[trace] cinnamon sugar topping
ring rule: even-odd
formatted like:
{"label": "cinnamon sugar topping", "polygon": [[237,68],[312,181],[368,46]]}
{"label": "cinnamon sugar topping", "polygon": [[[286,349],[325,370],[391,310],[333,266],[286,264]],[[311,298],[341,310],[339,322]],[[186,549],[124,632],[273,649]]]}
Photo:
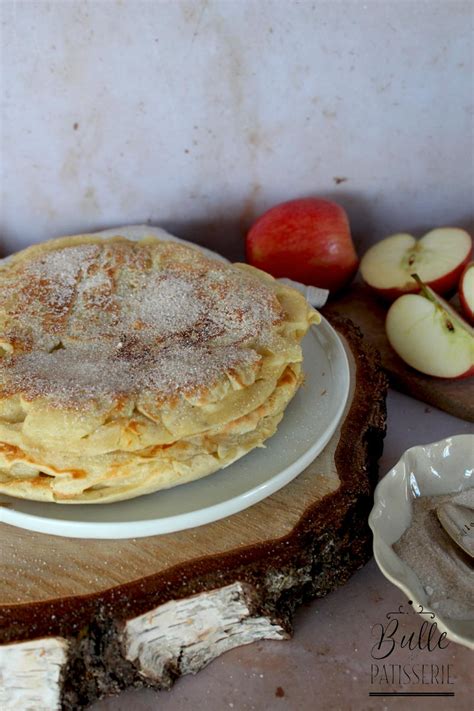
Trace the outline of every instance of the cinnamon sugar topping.
{"label": "cinnamon sugar topping", "polygon": [[65,406],[74,406],[97,397],[133,394],[148,390],[160,395],[175,395],[215,383],[224,373],[236,368],[254,366],[260,360],[251,345],[283,319],[282,309],[274,294],[257,280],[234,267],[214,261],[188,248],[159,242],[142,244],[124,241],[81,244],[44,252],[29,261],[15,261],[0,272],[0,314],[5,314],[2,341],[14,344],[14,353],[0,359],[1,394],[20,392],[27,398],[46,397]]}

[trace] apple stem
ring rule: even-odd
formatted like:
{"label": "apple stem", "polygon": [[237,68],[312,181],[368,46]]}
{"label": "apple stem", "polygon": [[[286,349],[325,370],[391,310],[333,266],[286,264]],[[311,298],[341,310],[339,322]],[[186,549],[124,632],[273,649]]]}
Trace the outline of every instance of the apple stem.
{"label": "apple stem", "polygon": [[420,287],[420,294],[434,304],[439,313],[443,314],[446,328],[453,333],[456,329],[456,326],[461,328],[473,336],[473,330],[469,325],[461,316],[453,313],[454,318],[450,315],[449,311],[453,312],[451,308],[446,302],[445,307],[439,301],[437,296],[421,279],[418,274],[415,273],[410,275],[417,283]]}
{"label": "apple stem", "polygon": [[420,292],[422,296],[426,298],[433,303],[438,311],[446,316],[445,321],[446,328],[450,331],[455,331],[454,325],[447,315],[441,304],[437,300],[435,296],[431,291],[429,287],[422,281],[418,274],[415,273],[410,276],[417,282],[420,287]]}
{"label": "apple stem", "polygon": [[411,274],[411,276],[415,281],[416,281],[420,288],[421,294],[428,299],[434,303],[437,304],[436,300],[433,297],[430,292],[428,288],[425,284],[421,279],[417,273]]}

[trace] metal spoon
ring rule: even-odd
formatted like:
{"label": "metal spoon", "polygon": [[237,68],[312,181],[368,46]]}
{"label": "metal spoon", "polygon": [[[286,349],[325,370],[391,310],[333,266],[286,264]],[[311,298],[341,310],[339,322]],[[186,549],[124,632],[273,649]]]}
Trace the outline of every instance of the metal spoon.
{"label": "metal spoon", "polygon": [[455,543],[472,558],[474,559],[474,510],[466,506],[450,502],[447,502],[440,505],[436,508],[437,517],[444,529]]}

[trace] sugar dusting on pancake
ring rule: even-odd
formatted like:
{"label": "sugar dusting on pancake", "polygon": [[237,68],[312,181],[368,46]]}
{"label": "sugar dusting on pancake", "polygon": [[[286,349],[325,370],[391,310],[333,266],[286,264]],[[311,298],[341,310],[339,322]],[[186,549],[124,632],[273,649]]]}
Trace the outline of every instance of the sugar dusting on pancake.
{"label": "sugar dusting on pancake", "polygon": [[121,356],[119,344],[115,351],[94,345],[88,348],[59,349],[51,353],[43,351],[34,351],[12,359],[6,365],[10,370],[8,388],[10,392],[22,392],[25,399],[48,396],[56,403],[80,409],[81,405],[95,398],[106,397],[136,396],[144,390],[152,390],[157,398],[191,392],[199,386],[208,386],[217,380],[222,374],[240,366],[252,366],[261,359],[256,352],[248,349],[244,350],[229,346],[223,346],[213,349],[200,344],[177,344],[151,350],[149,346],[140,349],[136,356]]}
{"label": "sugar dusting on pancake", "polygon": [[27,399],[47,397],[59,405],[77,407],[97,396],[135,395],[144,390],[152,391],[157,397],[173,395],[212,385],[225,373],[234,369],[254,366],[261,358],[251,347],[256,336],[261,337],[283,318],[281,306],[273,293],[262,284],[231,266],[221,264],[178,245],[135,243],[119,240],[111,243],[74,245],[50,250],[24,263],[15,264],[3,272],[0,296],[0,309],[11,316],[3,334],[3,342],[10,342],[13,352],[0,360],[2,380],[0,395],[20,393]]}

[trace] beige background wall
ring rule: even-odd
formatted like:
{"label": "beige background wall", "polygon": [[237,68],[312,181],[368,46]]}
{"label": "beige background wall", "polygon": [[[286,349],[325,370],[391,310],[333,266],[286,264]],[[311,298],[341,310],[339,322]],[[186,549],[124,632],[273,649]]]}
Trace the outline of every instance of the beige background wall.
{"label": "beige background wall", "polygon": [[2,192],[0,235],[6,252],[57,234],[147,220],[175,230],[181,236],[206,242],[233,257],[241,254],[242,231],[259,212],[277,201],[316,193],[336,198],[347,207],[358,240],[371,241],[397,230],[422,230],[433,225],[454,224],[468,227],[473,215],[473,72],[472,57],[473,3],[454,0],[345,2],[244,0],[146,1],[142,0],[30,2],[0,2],[2,37],[1,186]]}

